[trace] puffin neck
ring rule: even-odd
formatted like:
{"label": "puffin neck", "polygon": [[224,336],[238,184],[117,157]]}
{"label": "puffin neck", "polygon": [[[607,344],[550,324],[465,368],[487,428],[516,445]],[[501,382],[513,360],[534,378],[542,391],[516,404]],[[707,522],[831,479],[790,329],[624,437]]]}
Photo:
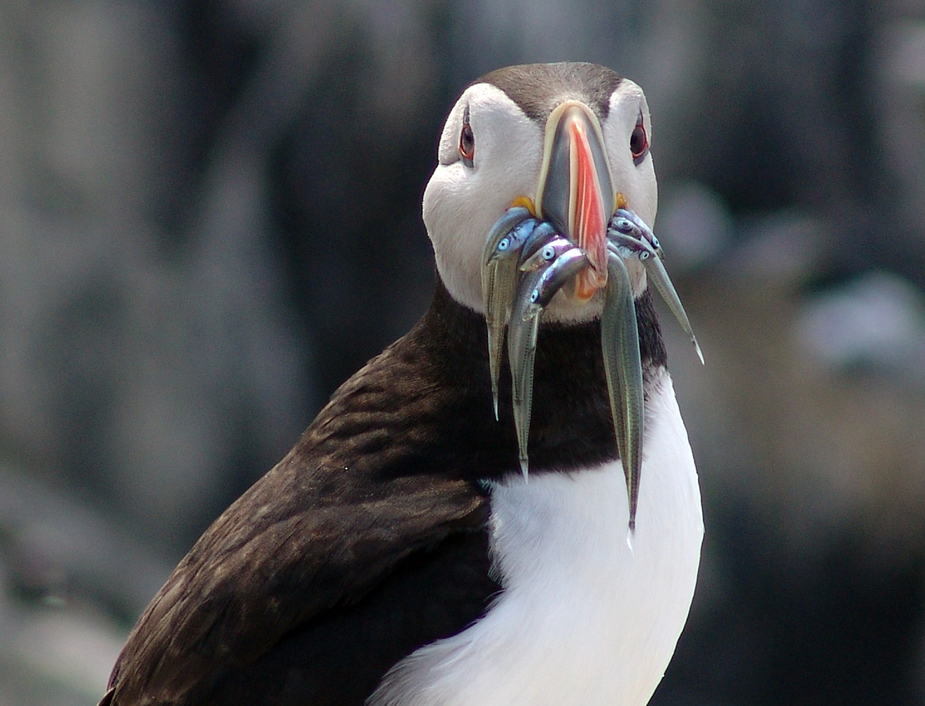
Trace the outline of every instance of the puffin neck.
{"label": "puffin neck", "polygon": [[[434,296],[430,308],[417,327],[433,344],[433,352],[437,355],[449,359],[447,369],[457,371],[465,370],[474,374],[484,371],[487,378],[488,361],[486,323],[483,315],[457,302],[449,293],[438,274]],[[537,356],[537,377],[546,363],[575,369],[580,374],[587,372],[589,366],[594,366],[594,360],[601,360],[600,339],[600,319],[580,323],[543,323],[540,329]],[[642,364],[647,383],[652,371],[667,365],[667,357],[652,296],[648,290],[636,299],[636,308]]]}
{"label": "puffin neck", "polygon": [[[492,412],[485,317],[453,300],[438,277],[432,306],[413,329],[343,385],[303,436],[302,443],[332,468],[350,464],[362,472],[372,450],[378,460],[376,474],[380,479],[409,474],[432,474],[476,482],[518,472],[518,446],[513,416],[510,369],[505,356],[499,382],[499,421]],[[599,320],[576,325],[552,324],[541,326],[535,363],[534,400],[529,442],[530,473],[575,470],[594,467],[618,458],[601,350]],[[646,397],[659,382],[665,356],[654,308],[648,293],[636,301]],[[415,460],[407,461],[412,448]]]}
{"label": "puffin neck", "polygon": [[[545,324],[540,329],[535,365],[533,408],[529,449],[531,470],[570,470],[604,463],[617,457],[600,340],[600,320],[579,324]],[[505,354],[499,381],[499,421],[495,421],[491,409],[485,317],[453,300],[439,279],[431,308],[406,340],[425,355],[431,378],[437,386],[450,392],[455,421],[474,445],[487,478],[515,468],[517,443],[513,419],[510,370]],[[659,382],[666,357],[652,298],[646,292],[636,303],[646,397]],[[489,445],[502,452],[496,456],[488,452]]]}

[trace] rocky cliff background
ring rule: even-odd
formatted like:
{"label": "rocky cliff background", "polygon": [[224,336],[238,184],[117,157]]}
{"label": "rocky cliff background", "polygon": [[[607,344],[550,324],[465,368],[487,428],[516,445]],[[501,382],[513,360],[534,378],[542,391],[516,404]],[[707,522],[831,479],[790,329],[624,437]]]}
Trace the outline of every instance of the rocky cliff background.
{"label": "rocky cliff background", "polygon": [[213,517],[283,455],[337,384],[411,325],[427,306],[433,282],[431,253],[418,213],[444,115],[466,83],[504,64],[569,59],[606,63],[644,86],[652,109],[662,205],[656,227],[708,362],[702,369],[677,329],[666,321],[672,369],[701,473],[707,525],[702,574],[690,623],[654,703],[658,706],[873,705],[925,704],[925,5],[915,0],[612,0],[307,0],[8,0],[0,6],[0,706],[95,705],[126,632],[168,572]]}

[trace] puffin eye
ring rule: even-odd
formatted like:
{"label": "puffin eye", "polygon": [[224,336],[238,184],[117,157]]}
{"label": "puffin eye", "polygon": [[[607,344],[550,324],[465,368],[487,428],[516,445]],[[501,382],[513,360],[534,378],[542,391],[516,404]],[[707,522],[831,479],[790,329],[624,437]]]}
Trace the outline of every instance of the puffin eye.
{"label": "puffin eye", "polygon": [[649,144],[641,112],[630,138],[630,148],[634,163],[637,167],[643,161],[648,151]]}
{"label": "puffin eye", "polygon": [[459,153],[464,165],[470,168],[474,166],[475,141],[473,132],[469,122],[469,110],[467,106],[464,112],[463,123],[460,135],[459,144]]}

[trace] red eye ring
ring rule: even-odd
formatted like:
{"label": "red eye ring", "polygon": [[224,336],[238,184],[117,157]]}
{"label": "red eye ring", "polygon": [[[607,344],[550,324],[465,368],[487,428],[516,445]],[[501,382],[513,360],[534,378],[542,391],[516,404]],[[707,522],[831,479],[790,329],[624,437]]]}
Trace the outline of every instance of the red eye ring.
{"label": "red eye ring", "polygon": [[464,165],[470,168],[474,166],[475,142],[474,134],[469,121],[469,110],[467,106],[464,112],[462,129],[461,129],[458,148],[460,156]]}
{"label": "red eye ring", "polygon": [[642,114],[640,113],[636,124],[630,138],[630,149],[634,163],[637,167],[644,160],[648,152],[649,146],[648,138],[645,128]]}

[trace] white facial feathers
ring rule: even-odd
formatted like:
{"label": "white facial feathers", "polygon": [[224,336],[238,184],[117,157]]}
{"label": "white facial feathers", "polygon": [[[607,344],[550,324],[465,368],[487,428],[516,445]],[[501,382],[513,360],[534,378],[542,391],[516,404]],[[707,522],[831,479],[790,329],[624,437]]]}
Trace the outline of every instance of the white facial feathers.
{"label": "white facial feathers", "polygon": [[630,148],[630,139],[640,114],[643,119],[643,125],[650,145],[652,141],[652,124],[646,99],[641,88],[636,84],[624,78],[611,97],[608,117],[601,123],[610,162],[615,189],[625,195],[628,208],[636,212],[653,229],[657,210],[657,184],[651,150],[639,164],[635,165]]}
{"label": "white facial feathers", "polygon": [[[488,84],[475,84],[464,93],[449,115],[440,143],[438,165],[424,193],[424,221],[434,247],[438,270],[449,291],[458,302],[481,312],[481,260],[486,236],[492,225],[518,195],[533,195],[540,168],[543,142],[542,127],[531,121],[503,91]],[[475,142],[473,167],[466,167],[457,152],[466,107]]]}
{"label": "white facial feathers", "polygon": [[[440,140],[437,167],[424,193],[423,210],[424,221],[434,248],[438,272],[451,295],[465,306],[481,312],[483,308],[481,290],[481,259],[486,235],[493,224],[517,197],[526,196],[534,200],[542,159],[544,125],[531,119],[504,91],[488,83],[476,83],[464,92],[449,114]],[[657,209],[657,188],[651,155],[647,155],[638,165],[634,164],[629,141],[641,113],[650,142],[652,129],[643,91],[629,79],[622,79],[610,97],[608,114],[601,123],[616,190],[624,195],[627,205],[651,225]],[[460,135],[463,128],[464,116],[468,117],[474,139],[473,167],[466,166],[459,154]],[[554,318],[576,318],[575,312],[553,311]],[[596,315],[595,307],[588,307],[586,315]]]}

